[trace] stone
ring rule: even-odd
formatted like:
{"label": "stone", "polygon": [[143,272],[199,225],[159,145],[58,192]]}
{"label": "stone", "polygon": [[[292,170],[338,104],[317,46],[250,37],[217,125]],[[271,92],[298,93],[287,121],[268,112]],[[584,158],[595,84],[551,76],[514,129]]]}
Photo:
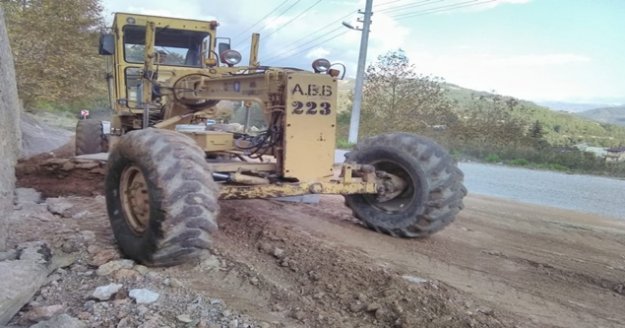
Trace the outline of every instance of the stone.
{"label": "stone", "polygon": [[48,198],[46,201],[48,211],[54,214],[56,214],[62,216],[66,216],[68,212],[68,210],[72,208],[74,204],[72,204],[63,198]]}
{"label": "stone", "polygon": [[17,258],[18,254],[17,250],[13,249],[3,252],[0,252],[0,261],[11,260],[13,260]]}
{"label": "stone", "polygon": [[60,168],[60,170],[65,171],[69,171],[73,170],[76,166],[73,162],[69,161],[68,161],[64,163],[63,164]]}
{"label": "stone", "polygon": [[90,265],[97,266],[101,266],[106,263],[112,260],[117,258],[119,255],[117,251],[113,249],[103,249],[105,250],[98,251],[92,258],[89,262]]}
{"label": "stone", "polygon": [[107,285],[97,287],[91,295],[92,297],[101,301],[106,301],[108,300],[124,286],[121,284],[112,283]]}
{"label": "stone", "polygon": [[66,328],[86,328],[87,326],[85,323],[78,319],[70,316],[66,314],[60,314],[46,321],[42,321],[36,324],[31,326],[30,328],[57,328],[61,327]]}
{"label": "stone", "polygon": [[415,284],[419,284],[427,282],[429,280],[415,276],[409,275],[402,275],[402,278],[410,282]]}
{"label": "stone", "polygon": [[189,314],[181,314],[176,317],[178,321],[182,322],[183,323],[191,323],[193,320]]}
{"label": "stone", "polygon": [[200,271],[211,271],[217,269],[219,269],[221,266],[219,259],[215,256],[214,255],[210,255],[202,260],[199,266]]}
{"label": "stone", "polygon": [[99,166],[98,162],[92,161],[93,162],[82,163],[75,166],[77,167],[75,168],[88,170],[93,169],[99,167]]}
{"label": "stone", "polygon": [[142,265],[135,265],[134,269],[141,274],[144,275],[150,271],[151,270],[147,267]]}
{"label": "stone", "polygon": [[24,204],[31,203],[38,204],[42,202],[42,197],[40,192],[32,188],[18,188],[15,190],[16,198],[16,203],[19,204]]}
{"label": "stone", "polygon": [[237,328],[239,323],[237,319],[232,319],[234,320],[231,320],[228,326],[230,328]]}
{"label": "stone", "polygon": [[272,254],[275,257],[279,259],[283,258],[285,255],[285,251],[282,249],[277,247],[273,249]]}
{"label": "stone", "polygon": [[60,304],[55,304],[57,305],[41,306],[34,307],[24,314],[24,318],[30,321],[36,322],[49,319],[56,315],[64,311],[64,306]]}
{"label": "stone", "polygon": [[130,269],[120,269],[112,274],[115,279],[118,280],[132,280],[136,279],[141,276],[137,271]]}
{"label": "stone", "polygon": [[72,215],[72,219],[81,220],[79,219],[84,219],[92,215],[91,212],[87,211],[88,210],[84,210],[79,212],[78,212]]}
{"label": "stone", "polygon": [[352,302],[349,307],[350,311],[354,312],[358,312],[362,311],[365,307],[366,306],[362,303],[358,301],[354,301],[356,302]]}
{"label": "stone", "polygon": [[96,235],[94,231],[88,230],[83,230],[85,231],[81,231],[80,234],[82,238],[85,242],[94,242],[96,239]]}
{"label": "stone", "polygon": [[[48,282],[47,278],[57,267],[50,248],[43,242],[28,242],[20,245],[17,259],[0,262],[0,326],[5,325],[26,303],[30,301],[37,291],[41,290],[41,286]],[[44,295],[43,289],[40,296]]]}
{"label": "stone", "polygon": [[121,269],[130,269],[134,266],[134,261],[126,259],[121,259],[123,260],[116,260],[108,262],[102,265],[97,269],[96,274],[99,276],[104,276],[109,275],[114,272]]}
{"label": "stone", "polygon": [[258,250],[262,252],[263,253],[270,254],[273,249],[273,247],[270,243],[266,242],[260,242],[258,245]]}
{"label": "stone", "polygon": [[373,302],[374,303],[369,303],[366,308],[367,313],[368,312],[372,312],[377,311],[380,307],[381,306],[377,303]]}
{"label": "stone", "polygon": [[157,301],[160,295],[157,293],[147,289],[133,289],[129,291],[129,296],[135,300],[137,304],[149,304],[154,302]]}

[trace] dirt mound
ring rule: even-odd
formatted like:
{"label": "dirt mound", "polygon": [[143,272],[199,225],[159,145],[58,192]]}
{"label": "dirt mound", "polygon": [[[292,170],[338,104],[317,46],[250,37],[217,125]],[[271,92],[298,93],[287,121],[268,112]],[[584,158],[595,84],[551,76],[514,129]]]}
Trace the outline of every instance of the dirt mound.
{"label": "dirt mound", "polygon": [[55,197],[73,195],[88,196],[102,194],[104,193],[104,178],[106,162],[102,161],[87,160],[58,157],[54,155],[67,155],[69,144],[51,153],[41,154],[26,160],[19,161],[16,167],[17,186],[25,188],[33,188],[41,191],[44,197]]}

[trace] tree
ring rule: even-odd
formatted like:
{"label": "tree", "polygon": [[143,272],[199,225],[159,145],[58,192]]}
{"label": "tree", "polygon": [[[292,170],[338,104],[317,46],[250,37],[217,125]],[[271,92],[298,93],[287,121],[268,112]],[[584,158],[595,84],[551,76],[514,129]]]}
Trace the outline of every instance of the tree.
{"label": "tree", "polygon": [[450,103],[445,94],[441,79],[417,74],[414,65],[411,65],[405,53],[400,49],[378,57],[377,62],[369,66],[366,72],[363,94],[362,121],[362,131],[366,134],[374,134],[392,131],[403,131],[427,133],[438,127],[445,127],[457,121],[456,115],[452,112]]}
{"label": "tree", "polygon": [[102,8],[99,0],[0,0],[3,7],[7,10],[9,34],[14,55],[19,93],[27,108],[43,103],[55,103],[65,105],[77,105],[106,93],[103,72],[104,61],[97,53],[98,34],[103,24],[101,14]]}

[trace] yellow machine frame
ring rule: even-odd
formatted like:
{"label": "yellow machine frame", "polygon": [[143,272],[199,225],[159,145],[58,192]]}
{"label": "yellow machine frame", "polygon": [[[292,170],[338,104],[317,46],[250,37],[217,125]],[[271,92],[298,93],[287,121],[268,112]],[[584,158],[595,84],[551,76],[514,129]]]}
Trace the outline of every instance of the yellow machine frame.
{"label": "yellow machine frame", "polygon": [[[281,133],[281,143],[273,145],[271,152],[266,154],[262,162],[245,159],[245,153],[234,143],[234,134],[220,131],[181,131],[193,139],[210,155],[229,154],[246,160],[208,161],[213,171],[228,175],[230,181],[221,185],[220,199],[263,198],[307,194],[353,194],[376,193],[378,185],[374,169],[369,166],[350,164],[334,165],[337,98],[337,78],[335,72],[315,73],[292,69],[261,67],[258,61],[259,34],[252,35],[249,66],[222,65],[217,51],[216,22],[116,13],[113,28],[115,50],[109,65],[110,100],[115,113],[112,123],[112,136],[119,136],[131,130],[149,126],[174,130],[177,125],[191,124],[198,121],[216,118],[219,110],[214,105],[221,100],[239,101],[258,104],[262,110],[267,122],[271,122]],[[206,33],[201,53],[201,62],[195,67],[172,66],[159,63],[156,49],[157,31],[166,29]],[[142,63],[126,61],[126,31],[138,26],[145,29],[144,59]],[[133,100],[129,95],[126,74],[131,69],[140,72],[142,78]],[[270,182],[263,173],[276,172],[282,180]],[[158,123],[150,124],[149,118],[158,112],[163,117]],[[199,110],[189,106],[196,103],[208,104]],[[155,83],[159,86],[158,97],[155,97]]]}

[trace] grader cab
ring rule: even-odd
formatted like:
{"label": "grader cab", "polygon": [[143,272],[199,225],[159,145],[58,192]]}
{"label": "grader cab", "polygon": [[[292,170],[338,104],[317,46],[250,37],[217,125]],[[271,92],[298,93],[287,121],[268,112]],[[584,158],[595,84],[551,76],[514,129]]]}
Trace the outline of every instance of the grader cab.
{"label": "grader cab", "polygon": [[[110,146],[106,184],[106,203],[113,231],[121,251],[128,257],[147,265],[173,265],[195,258],[211,244],[211,234],[217,230],[218,200],[280,197],[309,194],[342,194],[355,216],[374,230],[401,237],[422,237],[430,235],[452,222],[461,209],[466,190],[462,183],[463,175],[446,151],[429,139],[406,133],[393,133],[367,138],[354,147],[342,164],[334,164],[338,82],[345,69],[324,59],[313,61],[313,72],[293,68],[261,66],[258,60],[259,34],[252,34],[249,65],[240,66],[241,54],[230,47],[229,39],[216,36],[217,22],[116,13],[111,33],[103,35],[100,42],[100,54],[107,56],[110,101],[114,114],[105,140],[101,122],[86,120],[80,121],[77,128],[77,153],[85,154],[102,151],[105,144]],[[233,122],[236,112],[244,119],[237,123]]]}

